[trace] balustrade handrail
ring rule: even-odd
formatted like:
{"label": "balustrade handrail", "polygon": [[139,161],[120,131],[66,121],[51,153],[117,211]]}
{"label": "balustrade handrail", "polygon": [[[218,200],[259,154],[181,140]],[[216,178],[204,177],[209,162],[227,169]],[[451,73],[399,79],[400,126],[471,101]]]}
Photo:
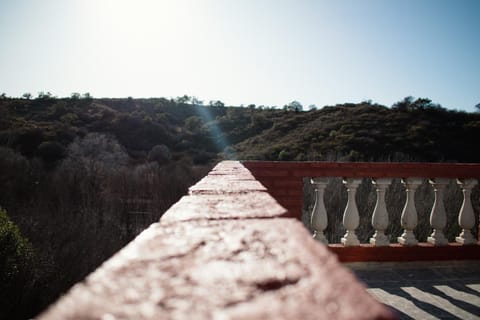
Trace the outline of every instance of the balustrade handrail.
{"label": "balustrade handrail", "polygon": [[266,169],[271,168],[286,170],[292,170],[293,176],[303,176],[307,177],[312,176],[322,176],[341,177],[362,178],[366,177],[375,178],[404,178],[408,177],[445,178],[480,178],[480,163],[441,163],[419,162],[319,162],[309,161],[301,162],[261,161],[245,161],[244,164],[250,169],[255,168],[259,169],[262,168]]}

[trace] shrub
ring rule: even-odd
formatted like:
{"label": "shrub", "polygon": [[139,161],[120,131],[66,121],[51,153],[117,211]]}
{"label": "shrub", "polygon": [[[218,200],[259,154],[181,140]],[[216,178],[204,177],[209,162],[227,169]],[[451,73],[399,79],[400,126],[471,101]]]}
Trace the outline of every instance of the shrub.
{"label": "shrub", "polygon": [[38,153],[43,160],[50,163],[55,162],[62,159],[64,157],[65,153],[65,147],[64,147],[59,143],[55,141],[46,141],[41,143],[38,147]]}
{"label": "shrub", "polygon": [[31,269],[33,265],[33,250],[27,239],[22,236],[18,228],[9,218],[6,211],[0,208],[0,309],[2,314],[9,318],[15,318],[20,316],[21,312],[26,312],[16,309],[20,304],[17,302],[22,300],[26,294],[25,290],[31,277],[30,278]]}
{"label": "shrub", "polygon": [[290,161],[292,159],[292,155],[290,151],[285,149],[284,149],[280,151],[278,155],[278,160],[283,161]]}
{"label": "shrub", "polygon": [[168,163],[171,159],[171,154],[169,149],[166,145],[162,144],[163,145],[155,145],[151,150],[148,155],[148,160],[153,162],[154,161],[158,162],[160,164],[164,164]]}

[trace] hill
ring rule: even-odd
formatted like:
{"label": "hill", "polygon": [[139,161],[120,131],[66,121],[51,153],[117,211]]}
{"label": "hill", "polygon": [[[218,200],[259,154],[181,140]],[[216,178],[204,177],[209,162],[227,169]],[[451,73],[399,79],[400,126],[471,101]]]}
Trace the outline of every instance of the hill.
{"label": "hill", "polygon": [[[162,98],[142,99],[79,99],[56,99],[51,97],[39,99],[0,99],[0,111],[3,116],[0,123],[0,145],[10,148],[29,158],[38,157],[47,162],[59,160],[65,155],[60,152],[76,139],[92,132],[104,133],[114,137],[127,152],[131,161],[140,162],[148,160],[148,153],[157,145],[165,145],[171,152],[174,160],[188,159],[202,165],[220,156],[245,159],[286,160],[343,160],[350,161],[369,160],[374,161],[391,160],[478,162],[480,155],[475,143],[480,131],[480,114],[447,110],[424,99],[407,98],[390,108],[367,102],[356,104],[342,104],[304,112],[283,109],[257,108],[253,105],[244,108],[224,107],[220,101],[210,106],[190,104],[188,98],[175,100]],[[47,143],[55,143],[57,148],[49,147]]]}
{"label": "hill", "polygon": [[[480,115],[443,109],[427,99],[406,98],[390,108],[368,102],[330,106],[305,112],[293,102],[282,109],[251,106],[245,107],[226,107],[218,100],[205,107],[191,97],[138,99],[94,99],[88,96],[57,99],[45,94],[35,99],[0,98],[0,205],[33,247],[28,275],[9,280],[10,285],[18,289],[17,304],[9,309],[7,318],[25,318],[32,317],[128,242],[145,227],[158,220],[163,212],[186,192],[188,187],[203,176],[221,158],[269,160],[364,161],[434,161],[479,162]],[[0,305],[11,305],[11,302],[0,301]]]}
{"label": "hill", "polygon": [[388,161],[479,162],[480,154],[476,146],[480,132],[480,115],[446,110],[442,108],[423,108],[401,109],[363,103],[338,105],[334,107],[326,107],[317,111],[284,114],[275,119],[271,127],[241,142],[234,146],[238,157],[244,159],[289,160],[303,161],[308,160],[323,161],[327,160],[358,161]]}

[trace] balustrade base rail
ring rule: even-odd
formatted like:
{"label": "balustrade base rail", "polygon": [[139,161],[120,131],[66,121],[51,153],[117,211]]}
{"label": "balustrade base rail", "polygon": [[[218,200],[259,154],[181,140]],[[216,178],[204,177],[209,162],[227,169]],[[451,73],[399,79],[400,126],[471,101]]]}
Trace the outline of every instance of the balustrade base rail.
{"label": "balustrade base rail", "polygon": [[391,244],[388,246],[378,247],[368,244],[364,244],[354,247],[346,247],[340,244],[332,244],[328,245],[329,250],[337,255],[338,259],[342,262],[389,262],[428,261],[453,260],[480,260],[480,244],[468,245],[464,245],[453,243],[443,246],[437,246],[427,243],[420,243],[415,246],[404,246],[400,244]]}

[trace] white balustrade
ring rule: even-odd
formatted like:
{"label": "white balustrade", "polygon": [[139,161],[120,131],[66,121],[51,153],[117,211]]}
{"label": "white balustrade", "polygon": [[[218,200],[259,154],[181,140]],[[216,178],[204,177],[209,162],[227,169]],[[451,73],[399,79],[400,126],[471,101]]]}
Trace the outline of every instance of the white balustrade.
{"label": "white balustrade", "polygon": [[328,183],[328,178],[311,178],[311,184],[314,185],[315,191],[315,204],[311,216],[311,225],[314,230],[313,238],[325,244],[328,244],[328,240],[325,238],[324,231],[326,229],[328,222],[327,213],[324,202],[324,191]]}
{"label": "white balustrade", "polygon": [[372,225],[375,230],[375,233],[371,239],[370,237],[370,244],[377,246],[389,246],[389,240],[384,231],[388,228],[389,220],[387,208],[386,209],[385,196],[386,190],[391,183],[393,179],[384,178],[382,179],[375,179],[371,182],[375,185],[377,194],[377,199],[376,203],[372,217]]}
{"label": "white balustrade", "polygon": [[402,179],[402,183],[406,186],[406,202],[402,212],[401,219],[401,225],[404,229],[403,234],[396,240],[401,244],[407,246],[412,246],[418,244],[418,241],[415,237],[413,230],[416,228],[418,221],[417,213],[415,205],[415,192],[418,187],[422,182],[423,178],[405,178],[407,179]]}
{"label": "white balustrade", "polygon": [[[435,246],[441,246],[448,245],[448,240],[444,234],[444,230],[447,224],[447,216],[444,201],[444,193],[451,179],[445,178],[433,178],[428,181],[434,190],[435,199],[430,214],[430,224],[432,232],[426,241]],[[403,246],[414,246],[418,244],[414,231],[418,223],[418,217],[415,205],[415,192],[425,178],[415,177],[409,177],[401,180],[406,190],[406,199],[401,216],[402,235],[396,239]],[[371,180],[376,189],[377,197],[376,204],[372,216],[371,224],[375,231],[369,241],[372,246],[386,246],[390,244],[389,238],[385,233],[389,225],[389,215],[386,204],[385,197],[386,191],[392,183],[392,178],[376,178]],[[342,183],[347,187],[348,200],[343,215],[343,222],[346,232],[340,242],[345,246],[359,246],[360,242],[356,234],[360,219],[356,199],[356,192],[363,179],[360,178],[345,178]],[[479,181],[473,179],[458,179],[457,182],[463,193],[463,202],[458,217],[458,222],[462,230],[455,242],[465,245],[477,243],[477,239],[472,235],[472,230],[475,226],[475,216],[471,199],[472,190]],[[328,223],[327,212],[324,201],[325,190],[329,182],[329,178],[323,177],[319,178],[312,178],[310,182],[315,187],[315,203],[311,215],[311,226],[314,231],[313,238],[325,244],[329,244],[324,233]]]}
{"label": "white balustrade", "polygon": [[458,223],[462,229],[462,231],[458,237],[456,237],[456,242],[466,245],[477,243],[471,232],[471,230],[475,225],[475,218],[473,209],[471,201],[471,190],[478,182],[474,179],[470,179],[460,180],[460,179],[456,181],[462,189],[464,199],[461,207],[458,219]]}
{"label": "white balustrade", "polygon": [[341,243],[345,246],[356,246],[361,245],[355,233],[355,229],[359,226],[359,214],[357,206],[355,197],[357,189],[363,179],[354,178],[348,178],[343,181],[347,188],[348,198],[346,207],[344,212],[343,219],[343,224],[346,230],[347,230],[343,238],[342,236]]}
{"label": "white balustrade", "polygon": [[443,230],[445,228],[447,219],[446,212],[444,204],[444,191],[450,180],[443,178],[437,178],[429,181],[432,186],[434,190],[435,198],[433,206],[431,211],[430,218],[430,224],[433,229],[432,234],[427,238],[427,242],[438,246],[443,245],[447,245],[448,241],[444,235]]}

